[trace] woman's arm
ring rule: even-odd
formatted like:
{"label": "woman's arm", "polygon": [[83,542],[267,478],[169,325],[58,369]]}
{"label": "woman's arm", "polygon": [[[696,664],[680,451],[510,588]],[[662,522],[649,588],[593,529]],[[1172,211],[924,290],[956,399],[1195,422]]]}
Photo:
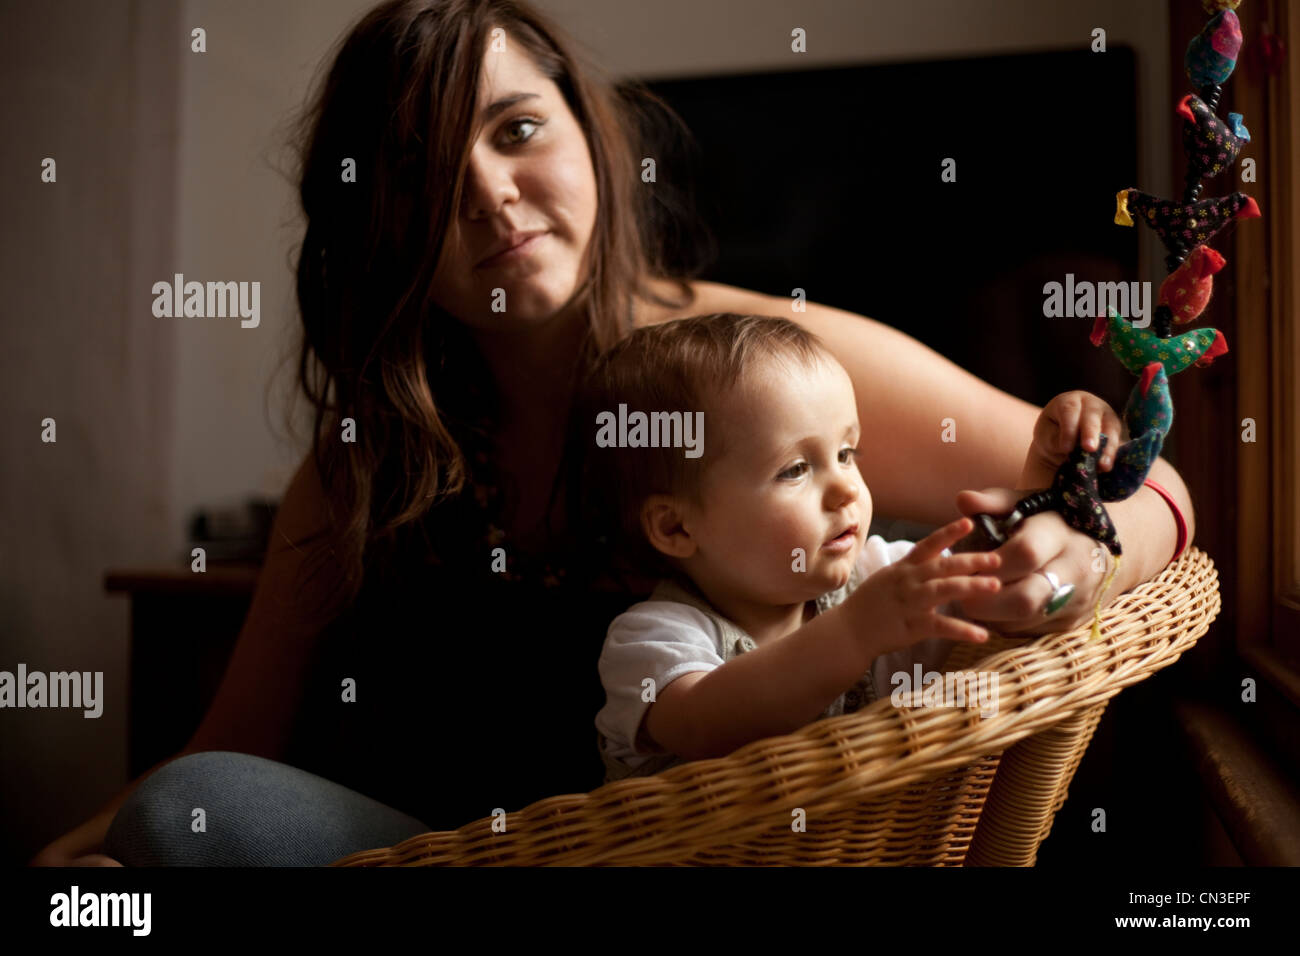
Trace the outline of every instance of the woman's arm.
{"label": "woman's arm", "polygon": [[320,535],[326,527],[324,496],[311,454],[295,475],[276,514],[264,566],[259,575],[253,601],[222,682],[199,728],[185,747],[134,780],[88,820],[52,842],[32,859],[32,865],[83,865],[77,858],[101,852],[104,838],[117,811],[138,785],[160,767],[188,753],[224,749],[277,759],[285,752],[301,697],[305,670],[315,639],[339,608],[334,606],[339,582],[331,564],[309,581],[303,574],[304,564],[319,546]]}
{"label": "woman's arm", "polygon": [[[856,391],[863,434],[872,438],[869,450],[858,462],[879,513],[938,525],[951,520],[958,491],[966,489],[1015,488],[1041,409],[992,386],[906,334],[867,317],[809,301],[804,312],[793,312],[790,301],[717,284],[696,284],[709,310],[751,312],[793,319],[818,335],[848,370]],[[1146,487],[1129,499],[1107,505],[1125,551],[1120,570],[1105,595],[1104,604],[1139,583],[1153,578],[1173,557],[1177,530],[1170,508],[1158,494]],[[1189,543],[1194,535],[1195,515],[1187,488],[1175,469],[1165,459],[1156,459],[1149,476],[1172,494],[1187,522]],[[1025,589],[1009,588],[985,601],[1004,609],[1027,601]],[[1007,583],[1035,571],[1008,559],[999,575]],[[943,442],[943,419],[953,419],[956,441]],[[1085,552],[1083,535],[1072,531],[1074,551]]]}
{"label": "woman's arm", "polygon": [[[1124,551],[1120,569],[1106,597],[1114,597],[1140,583],[1150,580],[1168,565],[1173,556],[1177,540],[1177,525],[1171,509],[1158,493],[1144,485],[1138,492],[1126,500],[1107,504],[1106,508],[1115,526]],[[1186,542],[1189,547],[1194,538],[1195,517],[1190,495],[1180,475],[1164,458],[1157,458],[1147,476],[1163,487],[1178,503],[1186,523]]]}
{"label": "woman's arm", "polygon": [[317,638],[341,610],[342,574],[338,564],[320,557],[327,544],[328,520],[325,495],[310,452],[292,480],[278,511],[250,610],[217,694],[186,749],[193,751],[230,750],[277,760],[284,755],[301,701],[305,676]]}
{"label": "woman's arm", "polygon": [[[1013,487],[1025,458],[1040,409],[991,386],[913,338],[878,321],[850,312],[810,302],[803,313],[793,311],[791,301],[723,284],[697,281],[689,315],[723,311],[775,316],[797,322],[819,336],[849,372],[856,391],[860,422],[869,450],[858,459],[878,513],[940,526],[952,519],[955,494],[964,488]],[[956,442],[943,442],[943,419],[952,417],[956,426]]]}
{"label": "woman's arm", "polygon": [[[880,513],[938,524],[951,519],[951,505],[959,490],[989,487],[1015,488],[1041,409],[991,386],[909,336],[873,320],[841,310],[809,303],[806,313],[791,316],[821,337],[849,372],[856,388],[863,433],[876,438],[859,463]],[[1124,549],[1124,560],[1106,595],[1106,602],[1160,572],[1173,557],[1177,530],[1170,508],[1158,494],[1145,487],[1127,500],[1106,505]],[[1189,542],[1194,531],[1194,510],[1184,482],[1173,467],[1162,458],[1155,461],[1149,476],[1170,491],[1186,518]],[[941,441],[942,419],[955,421],[956,442]],[[1004,581],[1035,571],[1006,562]],[[1007,604],[1017,598],[1011,589],[987,600]]]}
{"label": "woman's arm", "polygon": [[[912,337],[876,321],[845,311],[810,303],[806,313],[789,316],[820,336],[848,371],[856,390],[863,436],[871,436],[858,463],[880,514],[940,525],[952,519],[956,493],[964,488],[1014,487],[1032,439],[1040,408],[995,388]],[[951,441],[944,441],[945,419],[952,420]]]}

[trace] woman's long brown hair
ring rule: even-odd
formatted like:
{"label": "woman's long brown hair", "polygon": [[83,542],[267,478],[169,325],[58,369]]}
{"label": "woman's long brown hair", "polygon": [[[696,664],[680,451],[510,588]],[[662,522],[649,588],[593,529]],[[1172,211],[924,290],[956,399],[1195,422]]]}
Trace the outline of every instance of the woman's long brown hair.
{"label": "woman's long brown hair", "polygon": [[[578,293],[589,315],[589,335],[574,368],[580,370],[627,332],[628,297],[636,290],[663,305],[681,307],[691,300],[690,285],[679,278],[684,300],[667,303],[643,285],[644,277],[667,272],[649,228],[657,201],[639,175],[646,104],[663,107],[662,101],[637,84],[616,85],[597,69],[575,57],[570,43],[535,10],[512,0],[391,0],[368,12],[345,37],[294,129],[301,200],[307,224],[297,263],[297,293],[303,332],[296,377],[314,410],[312,453],[327,497],[333,560],[340,563],[346,600],[359,593],[368,561],[434,507],[465,490],[471,467],[460,440],[482,408],[467,408],[472,382],[490,381],[469,337],[454,318],[430,302],[429,291],[445,238],[461,204],[483,54],[494,27],[501,27],[557,85],[587,138],[596,177],[598,208],[588,255],[590,271]],[[344,419],[355,421],[355,442],[342,441]],[[355,161],[355,182],[343,182],[343,163]]]}

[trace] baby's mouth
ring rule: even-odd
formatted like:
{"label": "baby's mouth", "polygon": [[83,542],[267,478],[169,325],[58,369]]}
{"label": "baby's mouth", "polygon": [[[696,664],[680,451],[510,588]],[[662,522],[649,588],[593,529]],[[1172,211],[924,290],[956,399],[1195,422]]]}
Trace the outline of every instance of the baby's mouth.
{"label": "baby's mouth", "polygon": [[838,535],[830,539],[823,544],[823,548],[830,550],[839,551],[846,550],[851,547],[856,538],[859,525],[853,524]]}

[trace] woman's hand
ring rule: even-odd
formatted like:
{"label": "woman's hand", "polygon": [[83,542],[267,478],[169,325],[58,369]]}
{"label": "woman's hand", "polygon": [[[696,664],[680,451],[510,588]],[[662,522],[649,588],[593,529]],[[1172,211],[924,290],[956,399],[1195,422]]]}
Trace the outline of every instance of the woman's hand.
{"label": "woman's hand", "polygon": [[[1032,635],[1072,629],[1088,621],[1111,566],[1109,551],[1090,537],[1072,529],[1055,511],[1038,513],[1025,520],[997,552],[1003,561],[996,574],[1005,585],[999,594],[966,599],[961,606],[965,614],[999,632]],[[1098,460],[1098,471],[1110,471],[1123,438],[1123,424],[1108,403],[1086,391],[1070,391],[1054,397],[1043,409],[1035,423],[1033,439],[1020,476],[1021,491],[998,488],[958,493],[958,510],[969,517],[982,512],[1005,516],[1024,495],[1051,486],[1060,466],[1080,443],[1085,450],[1097,451],[1102,433],[1109,438]],[[1054,590],[1044,573],[1053,573],[1062,584],[1073,584],[1075,589],[1066,605],[1048,618],[1043,611]]]}
{"label": "woman's hand", "polygon": [[1123,423],[1108,403],[1091,393],[1075,390],[1056,396],[1044,407],[1035,424],[1033,439],[1021,474],[1021,486],[1034,490],[1050,485],[1059,466],[1066,461],[1071,451],[1080,443],[1086,451],[1098,450],[1100,435],[1105,434],[1108,439],[1106,447],[1098,460],[1098,470],[1104,472],[1112,469],[1118,448],[1123,440]]}
{"label": "woman's hand", "polygon": [[122,863],[102,853],[71,855],[71,851],[60,845],[60,841],[56,841],[46,847],[29,861],[28,866],[33,867],[122,867]]}
{"label": "woman's hand", "polygon": [[91,854],[71,859],[58,865],[69,867],[123,867],[121,863],[104,854]]}
{"label": "woman's hand", "polygon": [[[1031,635],[1070,630],[1091,620],[1094,605],[1112,564],[1108,551],[1093,539],[1069,527],[1057,512],[1041,512],[1022,521],[1008,541],[994,552],[1001,558],[1001,566],[987,573],[1001,579],[1003,586],[1000,592],[963,598],[960,607],[966,617],[1000,633]],[[960,491],[957,497],[957,507],[968,517],[980,513],[1006,515],[1027,492],[994,488],[981,491]],[[1054,591],[1046,577],[1041,572],[1053,572],[1062,584],[1074,584],[1075,591],[1065,606],[1049,617],[1044,614],[1044,607]]]}
{"label": "woman's hand", "polygon": [[130,786],[120,793],[93,817],[47,844],[28,862],[28,866],[54,867],[120,866],[124,865],[102,852],[107,833],[117,812],[131,791]]}

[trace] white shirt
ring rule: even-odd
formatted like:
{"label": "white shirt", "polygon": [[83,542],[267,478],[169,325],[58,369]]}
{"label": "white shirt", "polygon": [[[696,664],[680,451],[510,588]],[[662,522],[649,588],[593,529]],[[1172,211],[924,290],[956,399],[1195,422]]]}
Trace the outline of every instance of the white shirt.
{"label": "white shirt", "polygon": [[[605,738],[605,755],[630,768],[636,768],[652,756],[636,748],[637,734],[650,703],[642,699],[643,681],[650,678],[657,693],[686,673],[713,670],[723,664],[721,636],[715,622],[696,608],[675,601],[653,600],[637,603],[612,621],[597,665],[608,699],[595,718],[596,727]],[[926,671],[939,668],[955,642],[940,638],[930,638],[906,649],[880,656],[873,662],[872,671],[877,697],[889,698],[892,688],[891,675],[900,670],[909,670],[918,661]],[[868,537],[856,561],[862,580],[886,565],[899,561],[914,548],[915,542],[900,539],[890,542],[875,534]]]}

